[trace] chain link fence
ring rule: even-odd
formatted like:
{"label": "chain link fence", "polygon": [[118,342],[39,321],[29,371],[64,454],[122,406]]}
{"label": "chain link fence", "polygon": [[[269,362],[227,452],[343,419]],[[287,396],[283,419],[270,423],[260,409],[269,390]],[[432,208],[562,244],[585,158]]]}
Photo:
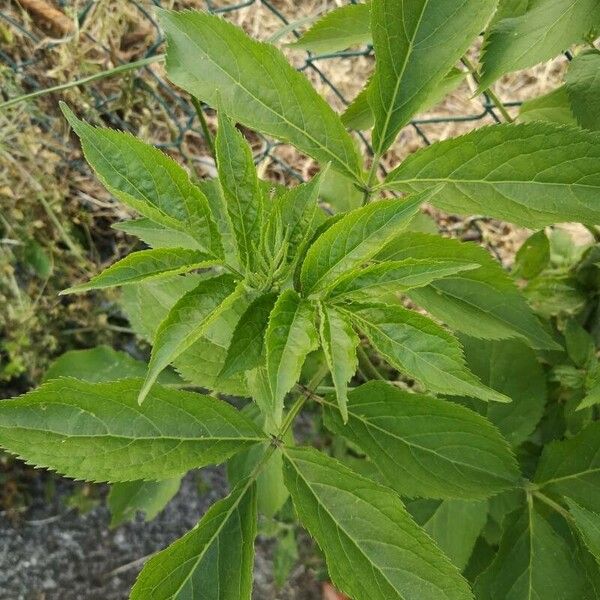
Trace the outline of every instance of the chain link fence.
{"label": "chain link fence", "polygon": [[[150,106],[152,113],[159,112],[169,133],[154,141],[158,146],[178,151],[189,158],[189,136],[202,138],[203,134],[193,105],[165,80],[163,71],[155,65],[148,65],[124,76],[128,84],[122,86],[106,85],[106,80],[93,82],[81,89],[100,120],[113,126],[136,133],[139,127],[131,112],[123,105],[126,100],[135,99],[134,105]],[[277,41],[286,36],[300,37],[299,29],[317,18],[319,14],[344,2],[315,3],[315,14],[298,19],[299,5],[281,0],[249,0],[232,3],[212,0],[192,3],[167,2],[159,0],[122,0],[116,4],[127,10],[143,40],[134,60],[156,56],[163,52],[163,35],[153,13],[154,6],[201,8],[236,19],[243,25],[245,17],[239,18],[243,11],[264,10],[277,22],[277,28],[268,40]],[[50,86],[46,74],[52,52],[59,50],[64,41],[45,37],[40,34],[40,22],[30,16],[25,9],[18,9],[16,2],[12,6],[0,10],[0,23],[4,23],[5,40],[11,32],[24,41],[18,48],[0,44],[0,62],[13,73],[14,89],[4,90],[5,100],[25,92],[33,92]],[[358,58],[372,58],[372,48],[367,46],[358,50],[324,55],[305,53],[304,59],[296,64],[297,68],[318,81],[321,91],[325,90],[339,107],[347,106],[351,98],[335,79],[335,73],[327,73],[324,65],[333,61],[354,61]],[[89,20],[95,18],[94,11],[104,0],[87,0],[81,3],[62,0],[54,4],[63,14],[71,16],[80,33],[81,43],[94,47],[94,63],[118,65],[125,62],[116,50],[90,32]],[[480,95],[480,108],[460,114],[447,114],[414,119],[410,125],[423,145],[432,141],[427,131],[428,126],[485,121],[499,123],[500,119],[488,95]],[[257,164],[269,160],[287,174],[299,179],[304,178],[297,166],[278,155],[278,142],[259,136],[259,141],[255,146]],[[32,110],[34,120],[43,130],[50,131],[57,113]],[[57,144],[49,149],[64,157],[68,155],[57,138]],[[371,153],[368,137],[358,133],[366,152]],[[201,163],[207,159],[192,151],[193,160]],[[519,102],[508,102],[505,106],[516,106]],[[210,172],[210,163],[204,165]]]}

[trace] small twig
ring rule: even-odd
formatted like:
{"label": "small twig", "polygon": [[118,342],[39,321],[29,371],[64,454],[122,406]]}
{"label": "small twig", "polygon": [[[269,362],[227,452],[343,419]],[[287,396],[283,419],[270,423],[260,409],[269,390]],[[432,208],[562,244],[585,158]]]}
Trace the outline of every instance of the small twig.
{"label": "small twig", "polygon": [[209,148],[211,154],[216,164],[216,153],[213,139],[207,123],[203,108],[201,103],[195,96],[191,96],[191,100],[200,121],[201,126],[204,138]]}
{"label": "small twig", "polygon": [[146,562],[150,558],[154,556],[158,552],[154,552],[125,564],[107,573],[106,573],[101,577],[108,579],[137,566],[142,563]]}
{"label": "small twig", "polygon": [[[514,120],[507,110],[502,102],[494,92],[489,88],[484,91],[485,92],[506,121],[510,123],[514,123]],[[481,79],[477,69],[466,55],[462,57],[461,62],[466,66],[474,80],[479,86]]]}

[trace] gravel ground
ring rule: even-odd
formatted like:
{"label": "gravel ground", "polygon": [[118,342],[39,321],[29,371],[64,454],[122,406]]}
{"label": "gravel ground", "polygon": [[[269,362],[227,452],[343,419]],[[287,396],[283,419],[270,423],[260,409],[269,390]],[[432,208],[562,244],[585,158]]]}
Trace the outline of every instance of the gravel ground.
{"label": "gravel ground", "polygon": [[[124,600],[143,563],[141,559],[163,548],[189,530],[213,502],[227,493],[225,479],[221,469],[207,469],[202,472],[202,478],[208,490],[200,494],[198,490],[199,473],[189,473],[184,480],[181,490],[164,511],[151,523],[145,523],[141,518],[112,530],[108,529],[109,515],[104,503],[83,515],[72,509],[65,508],[65,500],[73,486],[64,480],[56,480],[57,491],[50,503],[46,500],[44,491],[51,475],[40,477],[31,491],[33,498],[27,512],[16,522],[0,514],[0,600]],[[254,600],[321,600],[319,585],[308,570],[300,563],[293,572],[292,580],[281,592],[274,589],[271,576],[270,542],[258,539],[256,554]]]}

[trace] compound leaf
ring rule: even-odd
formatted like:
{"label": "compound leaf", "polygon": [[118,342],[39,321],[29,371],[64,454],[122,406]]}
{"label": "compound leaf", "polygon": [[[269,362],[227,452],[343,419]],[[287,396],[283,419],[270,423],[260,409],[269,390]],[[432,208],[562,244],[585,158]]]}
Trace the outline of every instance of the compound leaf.
{"label": "compound leaf", "polygon": [[421,191],[437,184],[444,186],[430,201],[443,210],[455,213],[482,214],[509,221],[530,228],[538,228],[562,221],[600,222],[600,138],[597,133],[548,123],[525,123],[520,125],[508,124],[484,127],[456,138],[436,143],[411,155],[385,179],[385,187],[407,192]]}
{"label": "compound leaf", "polygon": [[307,355],[318,347],[318,335],[315,324],[315,311],[309,302],[301,298],[294,290],[286,290],[279,297],[271,313],[265,339],[267,373],[270,390],[271,415],[275,424],[279,425],[281,421],[285,396],[298,381],[304,361]]}
{"label": "compound leaf", "polygon": [[431,540],[412,520],[396,494],[391,490],[358,475],[340,463],[313,449],[300,448],[284,450],[284,477],[301,521],[315,539],[326,556],[330,579],[342,591],[356,600],[471,600],[472,595],[466,582],[456,569]]}
{"label": "compound leaf", "polygon": [[573,43],[581,41],[590,30],[600,25],[600,0],[539,0],[529,10],[520,16],[499,21],[487,32],[482,52],[482,75],[480,83],[480,90],[488,88],[496,79],[509,72],[527,68],[552,58],[569,47]]}
{"label": "compound leaf", "polygon": [[358,365],[357,350],[360,340],[353,329],[352,324],[342,312],[331,306],[323,305],[320,310],[320,335],[321,343],[329,369],[331,373],[336,392],[338,405],[344,422],[348,419],[347,398],[348,384],[356,372]]}
{"label": "compound leaf", "polygon": [[369,339],[374,347],[395,368],[418,381],[434,393],[465,395],[487,401],[510,402],[508,397],[484,385],[466,367],[462,349],[457,339],[430,319],[420,314],[402,307],[393,305],[350,305],[347,313],[357,326]]}
{"label": "compound leaf", "polygon": [[401,494],[410,497],[482,499],[514,486],[520,477],[517,463],[507,443],[490,422],[475,412],[444,400],[406,392],[383,382],[370,382],[349,393],[348,424],[344,424],[337,409],[329,401],[324,404],[325,424],[338,435],[342,435],[361,448],[369,457],[385,478],[387,483]]}
{"label": "compound leaf", "polygon": [[184,232],[197,241],[203,250],[221,258],[222,252],[220,237],[212,217],[206,196],[191,182],[187,173],[173,160],[156,148],[140,141],[130,134],[109,129],[96,128],[78,119],[66,105],[61,104],[63,113],[80,139],[85,157],[105,187],[121,201],[146,217],[168,228]]}
{"label": "compound leaf", "polygon": [[344,50],[352,46],[368,44],[371,40],[370,23],[370,4],[351,4],[334,9],[320,19],[294,43],[289,46],[317,53],[332,53]]}
{"label": "compound leaf", "polygon": [[380,155],[393,143],[399,131],[420,108],[467,49],[489,20],[496,6],[496,0],[433,0],[373,0],[371,12],[372,33],[376,57],[376,69],[369,98],[375,117],[375,126],[373,132],[373,143],[376,153]]}
{"label": "compound leaf", "polygon": [[117,482],[139,480],[158,480],[177,476],[193,468],[221,462],[235,453],[265,439],[254,424],[225,402],[207,396],[164,388],[156,384],[151,390],[144,405],[139,406],[136,400],[141,386],[141,378],[107,383],[89,383],[70,378],[61,378],[47,383],[21,397],[0,403],[0,446],[39,467],[46,467],[77,479]]}
{"label": "compound leaf", "polygon": [[434,193],[417,194],[406,199],[383,200],[375,202],[349,212],[324,231],[312,244],[308,250],[301,271],[301,285],[304,293],[321,290],[331,284],[343,273],[369,260],[381,249],[382,245],[391,240],[406,228],[418,210],[420,204],[430,199]]}
{"label": "compound leaf", "polygon": [[187,600],[193,598],[209,598],[217,600],[250,600],[252,591],[252,578],[254,555],[254,542],[257,528],[256,487],[247,480],[234,489],[229,496],[212,505],[194,529],[148,561],[141,572],[132,590],[130,600]]}
{"label": "compound leaf", "polygon": [[87,282],[62,291],[60,295],[86,292],[86,291],[133,284],[145,281],[164,278],[215,265],[220,263],[215,258],[201,251],[182,248],[174,248],[164,249],[160,248],[135,252],[115,263]]}
{"label": "compound leaf", "polygon": [[523,338],[535,348],[557,349],[557,345],[543,328],[514,283],[498,263],[482,248],[477,245],[411,231],[400,236],[386,247],[376,258],[383,260],[404,260],[408,258],[427,260],[443,260],[462,261],[466,264],[479,264],[481,268],[461,272],[433,282],[427,287],[409,291],[408,295],[419,305],[454,329],[476,338],[488,339]]}
{"label": "compound leaf", "polygon": [[168,39],[167,60],[167,71],[171,80],[200,99],[214,106],[220,103],[226,113],[239,122],[251,128],[295,145],[302,151],[324,164],[330,162],[333,167],[359,182],[362,177],[361,162],[353,139],[346,131],[339,117],[302,74],[293,69],[279,50],[269,44],[255,41],[237,27],[218,17],[205,12],[187,11],[176,12],[161,10],[159,16]]}

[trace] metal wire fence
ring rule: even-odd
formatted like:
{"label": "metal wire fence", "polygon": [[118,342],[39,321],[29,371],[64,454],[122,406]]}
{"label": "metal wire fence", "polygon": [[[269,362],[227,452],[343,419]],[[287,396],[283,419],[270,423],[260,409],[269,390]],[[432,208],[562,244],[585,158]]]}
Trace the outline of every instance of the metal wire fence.
{"label": "metal wire fence", "polygon": [[[169,138],[161,140],[157,145],[177,150],[185,155],[184,141],[190,132],[202,137],[202,129],[194,106],[168,83],[153,65],[148,65],[129,75],[133,91],[144,96],[147,101],[157,106],[168,121]],[[39,63],[61,42],[40,36],[32,25],[15,17],[15,11],[0,8],[0,21],[30,43],[32,51],[29,56],[0,47],[0,63],[12,71],[21,91],[32,92],[48,86],[40,75]],[[350,100],[339,87],[333,77],[327,75],[322,67],[323,63],[333,60],[348,60],[372,55],[372,48],[367,46],[358,50],[319,55],[308,52],[297,69],[315,74],[325,87],[330,90],[342,105],[348,105]],[[85,93],[102,120],[122,129],[135,132],[136,126],[116,110],[121,100],[122,90],[107,90],[101,81],[86,86]],[[214,13],[231,14],[254,5],[259,5],[270,12],[280,23],[282,32],[296,36],[300,35],[293,22],[294,15],[287,13],[278,0],[246,0],[233,3],[205,0],[203,8]],[[480,109],[468,113],[416,119],[410,124],[424,145],[431,141],[425,130],[426,125],[460,122],[500,121],[494,105],[484,93],[480,98]],[[153,15],[153,6],[166,5],[160,0],[122,0],[136,11],[139,22],[145,22],[152,32],[139,58],[154,57],[161,52],[164,38],[159,26]],[[86,29],[85,25],[97,0],[87,0],[79,9],[76,16],[79,27],[88,42],[96,45],[96,51],[105,54],[115,64],[113,49],[93,37]],[[276,154],[277,142],[260,136],[261,144],[256,156],[257,163],[267,159],[276,163],[289,175],[301,179],[302,175],[292,166]],[[32,117],[40,127],[50,131],[53,115],[38,111]],[[55,5],[68,11],[77,7],[70,0],[62,0]],[[368,139],[359,133],[366,152],[371,152]],[[53,151],[63,155],[65,150],[57,143]],[[506,106],[515,106],[519,102],[507,102]],[[9,99],[5,90],[5,100]],[[350,4],[357,0],[348,0]]]}

